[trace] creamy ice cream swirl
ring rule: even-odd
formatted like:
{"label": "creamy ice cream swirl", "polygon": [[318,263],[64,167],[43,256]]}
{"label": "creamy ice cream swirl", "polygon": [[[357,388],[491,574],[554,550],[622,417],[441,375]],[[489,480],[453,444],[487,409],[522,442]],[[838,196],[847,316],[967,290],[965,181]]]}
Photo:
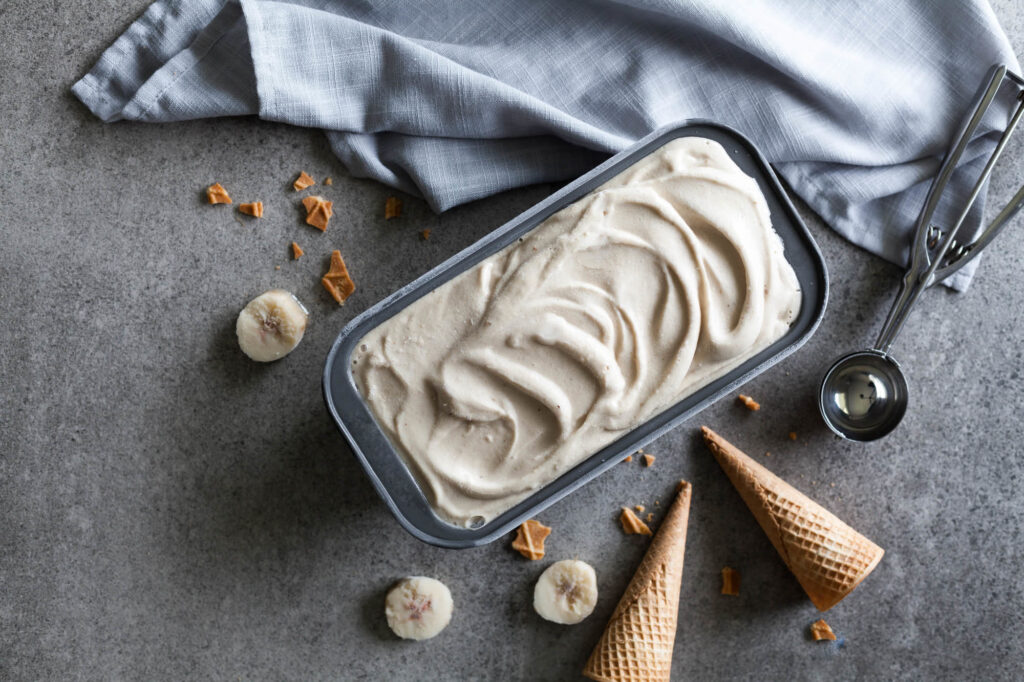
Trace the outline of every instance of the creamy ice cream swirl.
{"label": "creamy ice cream swirl", "polygon": [[413,470],[439,515],[459,525],[492,518],[631,429],[726,372],[782,336],[800,308],[798,284],[771,224],[767,206],[755,181],[741,172],[717,143],[699,137],[674,140],[595,191],[552,216],[515,243],[417,301],[366,335],[352,360],[356,383],[379,423]]}

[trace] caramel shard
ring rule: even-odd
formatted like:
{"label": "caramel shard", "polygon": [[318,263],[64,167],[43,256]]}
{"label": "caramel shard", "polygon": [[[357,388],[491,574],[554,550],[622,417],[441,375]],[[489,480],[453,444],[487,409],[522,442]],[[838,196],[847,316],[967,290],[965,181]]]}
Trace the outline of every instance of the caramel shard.
{"label": "caramel shard", "polygon": [[831,641],[836,641],[837,637],[831,628],[823,619],[820,619],[811,624],[810,631],[812,638],[816,641],[828,640]]}
{"label": "caramel shard", "polygon": [[316,184],[315,180],[309,175],[305,171],[301,171],[299,176],[293,183],[293,187],[295,191],[300,191]]}
{"label": "caramel shard", "polygon": [[323,182],[324,185],[328,186],[332,186],[333,184],[333,179],[330,177],[326,177]]}
{"label": "caramel shard", "polygon": [[740,394],[738,397],[738,401],[744,405],[748,409],[752,411],[758,411],[760,408],[760,404],[751,397],[746,395]]}
{"label": "caramel shard", "polygon": [[628,455],[623,461],[624,462],[632,462],[633,460],[633,459],[632,455]]}
{"label": "caramel shard", "polygon": [[623,507],[620,519],[624,532],[628,534],[633,534],[652,535],[650,528],[640,519],[636,515],[633,510],[627,507]]}
{"label": "caramel shard", "polygon": [[648,454],[643,454],[643,460],[646,467],[650,467],[655,463],[656,457],[652,455]]}
{"label": "caramel shard", "polygon": [[645,511],[645,509],[644,505],[640,504],[634,506],[634,509],[639,513],[641,513]]}
{"label": "caramel shard", "polygon": [[327,200],[320,196],[310,196],[303,198],[302,203],[307,212],[306,223],[322,231],[326,230],[330,219],[333,214],[332,206],[333,202]]}
{"label": "caramel shard", "polygon": [[725,595],[738,596],[740,587],[740,576],[739,572],[729,567],[723,567],[721,571],[722,577],[722,581],[721,594]]}
{"label": "caramel shard", "polygon": [[537,521],[531,519],[521,524],[517,530],[517,535],[512,544],[512,548],[520,553],[529,560],[537,560],[543,558],[545,554],[544,543],[546,538],[551,532],[551,528],[543,525]]}
{"label": "caramel shard", "polygon": [[789,438],[794,441],[797,440],[797,434],[795,431],[791,431],[790,433],[789,431]]}
{"label": "caramel shard", "polygon": [[293,260],[299,259],[304,253],[302,249],[297,243],[293,241],[291,245]]}
{"label": "caramel shard", "polygon": [[385,203],[384,218],[387,220],[401,216],[402,206],[401,200],[393,196],[387,198]]}
{"label": "caramel shard", "polygon": [[422,239],[424,240],[428,240],[429,238],[431,233],[431,229],[425,229],[420,232],[420,234]]}
{"label": "caramel shard", "polygon": [[349,274],[346,266],[338,249],[331,252],[331,261],[329,270],[323,277],[321,281],[323,285],[340,306],[355,290],[355,285]]}
{"label": "caramel shard", "polygon": [[243,203],[238,206],[238,210],[242,213],[258,218],[263,216],[263,203],[258,201],[257,202],[247,203]]}
{"label": "caramel shard", "polygon": [[647,514],[646,520],[648,523],[652,522],[654,517],[654,513],[652,512]]}
{"label": "caramel shard", "polygon": [[232,200],[223,186],[219,183],[215,183],[207,188],[206,192],[208,200],[210,204],[231,204]]}

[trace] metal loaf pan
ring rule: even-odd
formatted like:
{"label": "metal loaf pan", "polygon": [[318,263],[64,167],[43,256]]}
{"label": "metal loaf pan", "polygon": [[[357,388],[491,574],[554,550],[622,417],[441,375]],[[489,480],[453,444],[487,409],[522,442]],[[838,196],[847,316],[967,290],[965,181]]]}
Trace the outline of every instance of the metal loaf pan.
{"label": "metal loaf pan", "polygon": [[[754,145],[734,129],[710,121],[691,120],[652,133],[628,149],[616,155],[356,317],[340,332],[327,357],[323,375],[323,389],[327,408],[376,489],[402,526],[422,541],[443,547],[464,548],[490,543],[618,463],[623,458],[688,419],[719,398],[733,394],[738,387],[797,350],[816,330],[826,307],[828,284],[825,264],[817,246],[786,195],[772,169]],[[780,340],[717,380],[709,384],[619,438],[509,510],[481,526],[472,529],[452,525],[436,515],[402,457],[379,428],[358,391],[350,371],[352,350],[366,333],[424,295],[508,245],[559,210],[571,204],[671,140],[683,136],[699,136],[719,142],[744,172],[756,179],[768,203],[774,228],[784,242],[785,254],[797,276],[802,292],[802,306],[798,319]]]}

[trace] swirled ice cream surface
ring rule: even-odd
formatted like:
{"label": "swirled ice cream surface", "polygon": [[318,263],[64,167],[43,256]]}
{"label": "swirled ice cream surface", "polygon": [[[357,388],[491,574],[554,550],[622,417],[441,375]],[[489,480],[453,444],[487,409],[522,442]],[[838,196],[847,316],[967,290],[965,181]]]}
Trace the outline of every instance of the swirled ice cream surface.
{"label": "swirled ice cream surface", "polygon": [[717,142],[696,137],[673,140],[578,201],[556,213],[514,243],[421,298],[365,335],[351,359],[356,385],[380,425],[415,474],[437,514],[456,525],[475,525],[498,515],[627,432],[733,368],[783,336],[800,310],[799,285],[771,223],[768,206],[754,179],[744,174]]}

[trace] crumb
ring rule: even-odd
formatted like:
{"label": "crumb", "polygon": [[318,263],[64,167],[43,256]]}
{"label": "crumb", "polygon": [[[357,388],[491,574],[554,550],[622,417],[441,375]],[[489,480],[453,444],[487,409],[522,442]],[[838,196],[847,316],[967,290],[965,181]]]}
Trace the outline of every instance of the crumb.
{"label": "crumb", "polygon": [[812,638],[816,641],[828,640],[831,641],[836,641],[836,636],[831,628],[822,618],[810,625],[810,631]]}
{"label": "crumb", "polygon": [[748,409],[752,411],[758,411],[761,405],[748,395],[739,394],[737,400],[742,404]]}
{"label": "crumb", "polygon": [[333,181],[332,177],[326,177],[323,182],[323,184],[327,186],[331,186],[333,185]]}
{"label": "crumb", "polygon": [[654,517],[654,513],[652,512],[647,514],[646,519],[648,523],[652,522]]}
{"label": "crumb", "polygon": [[646,467],[652,467],[657,457],[649,454],[643,454],[643,460]]}
{"label": "crumb", "polygon": [[766,451],[764,454],[765,457],[769,457],[771,456],[771,452],[770,451]]}
{"label": "crumb", "polygon": [[295,191],[300,191],[316,184],[315,180],[309,175],[305,171],[301,171],[297,179],[293,183],[293,187]]}
{"label": "crumb", "polygon": [[303,249],[295,242],[293,241],[291,245],[293,260],[299,259],[304,253]]}
{"label": "crumb", "polygon": [[641,454],[642,454],[646,451],[642,448],[639,448],[637,452]]}
{"label": "crumb", "polygon": [[516,537],[512,544],[512,548],[528,559],[535,560],[543,558],[545,554],[544,543],[546,538],[551,532],[551,528],[531,519],[518,526]]}
{"label": "crumb", "polygon": [[334,250],[331,254],[330,270],[322,277],[321,283],[340,305],[354,292],[356,287],[338,250]]}
{"label": "crumb", "polygon": [[215,183],[208,187],[206,191],[207,198],[210,204],[231,204],[232,201],[225,188],[218,183]]}
{"label": "crumb", "polygon": [[652,535],[650,528],[640,519],[636,516],[632,509],[623,506],[620,519],[623,529],[626,534],[633,534]]}
{"label": "crumb", "polygon": [[257,202],[247,203],[243,203],[238,206],[238,210],[242,213],[258,218],[263,217],[263,206],[262,202],[258,201]]}
{"label": "crumb", "polygon": [[725,595],[738,596],[740,587],[740,573],[734,569],[724,566],[721,570],[722,581],[721,594]]}
{"label": "crumb", "polygon": [[638,513],[642,513],[646,510],[645,509],[644,505],[635,505],[634,508]]}
{"label": "crumb", "polygon": [[306,223],[322,231],[326,231],[329,221],[333,214],[332,206],[333,202],[327,200],[320,196],[308,196],[303,199],[302,203],[307,212]]}
{"label": "crumb", "polygon": [[282,266],[278,265],[276,267],[275,265],[275,270],[280,270]]}
{"label": "crumb", "polygon": [[393,196],[387,198],[385,203],[384,216],[385,220],[389,220],[393,218],[397,218],[401,216],[402,206],[401,200]]}
{"label": "crumb", "polygon": [[628,455],[623,461],[624,462],[632,462],[633,460],[633,459],[632,455]]}
{"label": "crumb", "polygon": [[655,506],[660,506],[660,501],[658,500],[655,501]]}
{"label": "crumb", "polygon": [[836,482],[831,482],[829,486],[834,488],[836,484],[834,483]]}
{"label": "crumb", "polygon": [[430,239],[431,229],[423,229],[420,233],[421,237],[424,241]]}
{"label": "crumb", "polygon": [[791,431],[788,435],[790,440],[796,441],[797,439],[797,434],[795,431]]}

